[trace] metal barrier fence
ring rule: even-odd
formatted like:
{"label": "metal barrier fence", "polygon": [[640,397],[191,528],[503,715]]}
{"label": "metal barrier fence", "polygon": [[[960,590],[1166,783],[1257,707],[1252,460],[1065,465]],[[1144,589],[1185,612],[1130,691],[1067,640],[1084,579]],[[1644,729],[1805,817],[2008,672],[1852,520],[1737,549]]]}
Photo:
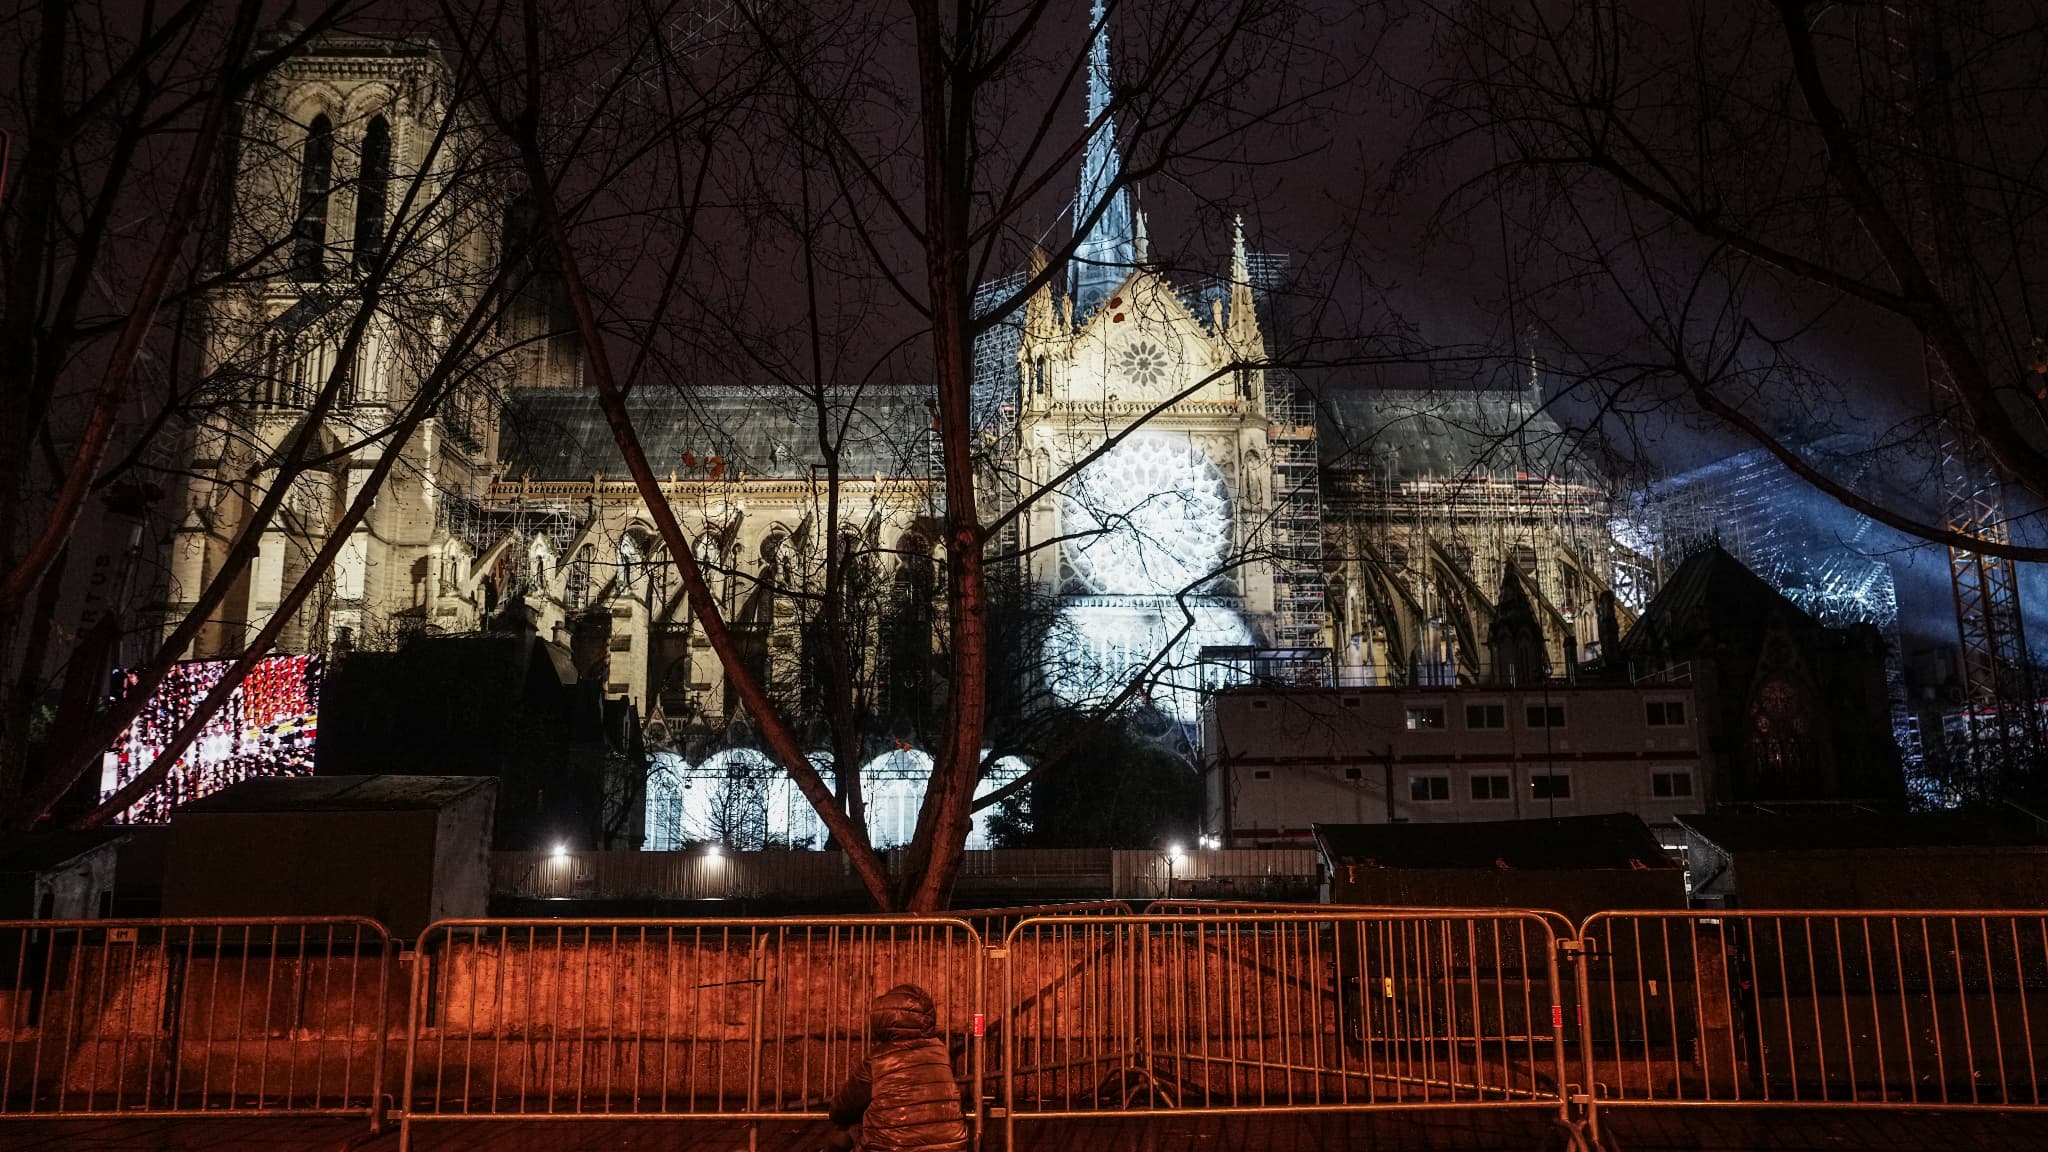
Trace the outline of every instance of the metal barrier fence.
{"label": "metal barrier fence", "polygon": [[0,921],[0,1046],[0,1117],[268,1113],[381,1115],[390,1089],[385,1080],[393,1023],[394,943],[383,926],[363,918],[43,921]]}
{"label": "metal barrier fence", "polygon": [[1001,1072],[1008,1144],[1017,1119],[1152,1113],[1160,1111],[1250,1112],[1502,1105],[1566,1110],[1556,939],[1545,917],[1524,912],[1323,912],[1028,919],[1011,930],[1001,949]]}
{"label": "metal barrier fence", "polygon": [[1132,916],[1134,912],[1130,905],[1120,900],[1104,900],[959,910],[950,911],[949,916],[968,921],[984,941],[1000,941],[1018,922],[1035,917],[1086,916]]}
{"label": "metal barrier fence", "polygon": [[2048,915],[2035,911],[1601,912],[1589,918],[1579,933],[1578,995],[1589,1013],[1578,1051],[1584,1078],[1600,1100],[1641,1104],[1872,1104],[1890,1107],[2041,1108],[2048,1067]]}
{"label": "metal barrier fence", "polygon": [[382,1115],[388,1099],[402,1099],[405,1147],[415,1121],[688,1117],[748,1120],[818,1116],[866,1051],[871,998],[899,982],[929,989],[978,1133],[990,1101],[1001,1104],[1006,1147],[1018,1120],[1189,1112],[1249,1113],[1452,1107],[1547,1109],[1594,1141],[1603,1106],[1802,1106],[2042,1109],[2048,1071],[2047,912],[2027,911],[1616,912],[1596,914],[1575,929],[1554,912],[1161,903],[1141,915],[1114,901],[922,917],[886,916],[771,919],[446,921],[430,927],[406,958],[382,926],[357,918],[0,922],[0,1118],[265,1113]]}
{"label": "metal barrier fence", "polygon": [[915,982],[930,992],[959,1077],[981,1098],[981,939],[962,919],[879,916],[669,921],[445,921],[432,926],[420,941],[405,1062],[402,1147],[408,1147],[415,1121],[696,1117],[735,1119],[824,1115],[830,1100],[866,1052],[870,1001],[896,983]]}

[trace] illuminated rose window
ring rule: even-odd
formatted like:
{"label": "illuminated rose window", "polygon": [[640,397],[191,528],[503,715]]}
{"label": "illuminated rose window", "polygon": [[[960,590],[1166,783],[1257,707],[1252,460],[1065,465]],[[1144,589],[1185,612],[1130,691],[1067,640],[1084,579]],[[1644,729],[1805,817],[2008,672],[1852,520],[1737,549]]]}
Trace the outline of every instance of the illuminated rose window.
{"label": "illuminated rose window", "polygon": [[1230,543],[1229,501],[1222,474],[1208,456],[1186,438],[1149,431],[1133,435],[1086,467],[1069,485],[1062,502],[1063,553],[1071,572],[1086,593],[1105,595],[1170,595],[1198,587],[1218,573]]}
{"label": "illuminated rose window", "polygon": [[1117,357],[1117,367],[1121,374],[1138,384],[1148,388],[1156,386],[1164,379],[1169,366],[1166,352],[1161,346],[1150,340],[1137,340],[1122,348]]}

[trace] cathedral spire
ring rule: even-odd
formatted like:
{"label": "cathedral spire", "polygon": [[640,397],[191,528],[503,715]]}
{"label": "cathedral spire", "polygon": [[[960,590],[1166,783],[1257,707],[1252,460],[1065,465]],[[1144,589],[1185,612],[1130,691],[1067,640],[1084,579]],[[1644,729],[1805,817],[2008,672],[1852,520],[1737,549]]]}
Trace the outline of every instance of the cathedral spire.
{"label": "cathedral spire", "polygon": [[1070,266],[1069,287],[1077,317],[1086,316],[1123,280],[1135,263],[1134,227],[1129,193],[1119,185],[1120,171],[1113,120],[1108,113],[1112,103],[1107,16],[1101,0],[1095,0],[1091,12],[1092,39],[1089,51],[1088,90],[1088,124],[1093,125],[1084,156],[1082,177],[1073,213],[1074,226],[1081,227],[1100,209],[1100,214],[1078,240]]}
{"label": "cathedral spire", "polygon": [[1243,352],[1249,352],[1259,346],[1260,336],[1250,276],[1249,263],[1242,218],[1241,214],[1235,218],[1231,262],[1228,318],[1225,330],[1226,338]]}

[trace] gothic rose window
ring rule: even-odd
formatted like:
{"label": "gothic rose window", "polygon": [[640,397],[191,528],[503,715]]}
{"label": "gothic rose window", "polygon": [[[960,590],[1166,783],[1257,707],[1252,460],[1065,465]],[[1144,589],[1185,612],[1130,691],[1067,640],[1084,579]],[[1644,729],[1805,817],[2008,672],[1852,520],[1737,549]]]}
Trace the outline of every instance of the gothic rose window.
{"label": "gothic rose window", "polygon": [[1184,436],[1149,431],[1136,433],[1085,467],[1062,494],[1063,559],[1080,595],[1172,595],[1201,586],[1220,572],[1231,541],[1229,497],[1221,472],[1204,452]]}
{"label": "gothic rose window", "polygon": [[1127,345],[1118,353],[1117,366],[1121,372],[1135,383],[1148,388],[1156,386],[1164,379],[1168,366],[1167,356],[1163,348],[1151,340],[1138,340]]}
{"label": "gothic rose window", "polygon": [[1772,678],[1759,687],[1753,697],[1750,709],[1752,753],[1759,776],[1782,782],[1792,782],[1804,773],[1811,741],[1811,719],[1804,693],[1784,679]]}

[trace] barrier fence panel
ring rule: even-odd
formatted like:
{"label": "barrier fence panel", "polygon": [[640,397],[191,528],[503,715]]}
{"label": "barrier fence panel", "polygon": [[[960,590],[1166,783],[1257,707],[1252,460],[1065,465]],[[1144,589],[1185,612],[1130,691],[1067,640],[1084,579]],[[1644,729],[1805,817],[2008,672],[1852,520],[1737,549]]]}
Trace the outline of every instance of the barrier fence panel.
{"label": "barrier fence panel", "polygon": [[1916,911],[1600,913],[1582,928],[1579,986],[1588,1019],[1577,1056],[1597,1099],[1694,1104],[1851,1104],[2040,1108],[2048,1069],[2048,916],[2037,910],[2005,912]]}
{"label": "barrier fence panel", "polygon": [[0,921],[0,1116],[166,1115],[188,1113],[380,1114],[387,1094],[386,1067],[403,988],[396,988],[395,946],[382,925],[356,918]]}
{"label": "barrier fence panel", "polygon": [[1299,910],[1280,913],[1030,919],[1012,929],[1001,950],[1000,1026],[1006,1115],[1013,1119],[1175,1110],[1245,1111],[1499,1105],[1564,1107],[1562,1039],[1553,1024],[1558,995],[1556,934],[1542,915],[1521,912],[1369,913]]}
{"label": "barrier fence panel", "polygon": [[951,910],[947,915],[969,922],[984,941],[999,941],[1018,923],[1026,919],[1068,916],[1132,916],[1133,908],[1123,901],[1110,900],[1106,901],[1083,901],[1019,906]]}
{"label": "barrier fence panel", "polygon": [[558,1118],[764,1117],[821,1114],[868,1047],[868,1008],[874,996],[900,983],[918,983],[931,994],[960,1079],[978,1100],[981,938],[958,918],[820,917],[802,919],[447,921],[432,926],[420,941],[406,1059],[405,1139],[414,1121]]}

